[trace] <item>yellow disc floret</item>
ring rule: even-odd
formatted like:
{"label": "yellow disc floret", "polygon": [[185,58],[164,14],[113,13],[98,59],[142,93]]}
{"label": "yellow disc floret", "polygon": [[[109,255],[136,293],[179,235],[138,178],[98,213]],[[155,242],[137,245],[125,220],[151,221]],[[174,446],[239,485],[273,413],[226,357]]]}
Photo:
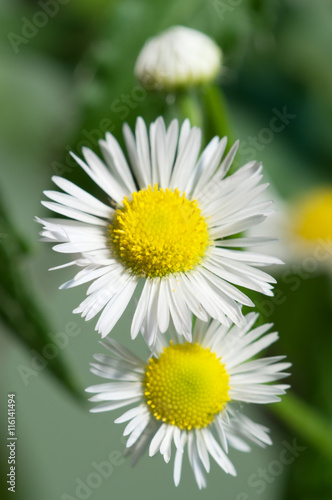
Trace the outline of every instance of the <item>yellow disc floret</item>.
{"label": "yellow disc floret", "polygon": [[184,344],[172,344],[165,348],[158,358],[152,357],[147,365],[143,382],[146,401],[151,412],[156,419],[178,427],[181,429],[204,428],[213,421],[215,415],[221,411],[228,400],[229,376],[219,358],[207,348],[188,342]]}
{"label": "yellow disc floret", "polygon": [[322,187],[309,192],[298,205],[294,223],[294,230],[297,235],[307,240],[313,241],[319,238],[328,240],[332,240],[332,187]]}
{"label": "yellow disc floret", "polygon": [[132,202],[125,197],[123,201],[123,207],[117,210],[109,229],[110,245],[114,255],[134,273],[139,276],[160,277],[173,273],[189,271],[201,262],[209,242],[209,238],[206,220],[202,216],[196,200],[192,201],[187,199],[184,194],[180,195],[179,190],[159,189],[157,185],[152,189],[150,185],[147,189],[132,193]]}

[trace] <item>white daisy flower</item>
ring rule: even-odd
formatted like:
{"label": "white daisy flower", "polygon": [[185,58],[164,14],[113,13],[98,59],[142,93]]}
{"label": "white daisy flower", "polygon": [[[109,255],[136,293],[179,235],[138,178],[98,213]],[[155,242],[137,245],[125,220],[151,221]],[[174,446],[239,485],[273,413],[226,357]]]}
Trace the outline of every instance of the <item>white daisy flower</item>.
{"label": "white daisy flower", "polygon": [[136,139],[126,123],[124,133],[130,164],[126,159],[116,139],[108,133],[105,141],[100,141],[104,163],[89,149],[83,148],[84,161],[73,155],[77,162],[110,199],[107,205],[67,180],[56,176],[52,180],[65,192],[51,191],[44,192],[53,202],[43,202],[45,207],[69,218],[37,220],[45,226],[42,235],[45,241],[57,243],[53,248],[56,252],[76,254],[73,261],[60,267],[75,265],[84,267],[74,278],[60,287],[65,289],[91,282],[85,299],[74,312],[89,320],[102,311],[95,329],[104,337],[110,332],[126,308],[140,280],[144,284],[132,322],[131,334],[134,339],[142,328],[148,345],[154,345],[158,328],[163,334],[167,329],[171,318],[178,332],[191,341],[191,313],[204,321],[210,316],[225,324],[243,324],[242,305],[254,306],[251,301],[236,285],[272,295],[273,278],[256,268],[282,262],[277,259],[256,253],[243,251],[239,248],[265,243],[269,238],[228,238],[261,222],[271,213],[270,202],[256,203],[255,198],[267,185],[260,185],[262,165],[251,161],[225,179],[238,147],[237,142],[223,158],[227,139],[214,137],[199,157],[202,132],[185,121],[179,135],[177,119],[166,129],[162,118],[151,124],[149,136],[143,119],[139,118],[136,125]]}
{"label": "white daisy flower", "polygon": [[243,403],[265,404],[280,401],[280,397],[289,386],[271,383],[289,375],[283,371],[290,367],[290,363],[283,361],[285,356],[278,356],[253,359],[258,353],[276,341],[279,337],[276,332],[266,334],[272,324],[262,325],[251,330],[258,314],[251,313],[246,316],[247,322],[245,327],[227,327],[213,320],[207,324],[197,319],[193,334],[193,343],[186,342],[183,337],[173,333],[173,340],[167,341],[166,336],[159,336],[153,356],[145,362],[110,337],[103,345],[110,351],[110,355],[98,354],[94,356],[95,362],[91,364],[91,372],[111,381],[87,388],[87,392],[96,394],[89,400],[98,404],[91,412],[102,412],[132,406],[123,415],[116,419],[116,423],[128,422],[124,432],[128,439],[126,445],[135,463],[148,446],[150,457],[160,452],[166,462],[170,461],[173,445],[175,446],[174,472],[175,485],[179,484],[184,453],[187,445],[188,457],[199,488],[206,487],[205,474],[210,468],[210,456],[227,474],[236,475],[235,468],[227,456],[228,446],[244,451],[250,450],[247,440],[262,446],[272,443],[267,428],[255,423],[242,413]]}
{"label": "white daisy flower", "polygon": [[187,27],[179,26],[174,26],[161,33],[155,37],[148,40],[143,47],[138,57],[135,67],[135,75],[142,83],[150,89],[164,89],[168,91],[184,87],[206,83],[215,79],[221,68],[222,52],[215,42],[206,35],[196,30]]}

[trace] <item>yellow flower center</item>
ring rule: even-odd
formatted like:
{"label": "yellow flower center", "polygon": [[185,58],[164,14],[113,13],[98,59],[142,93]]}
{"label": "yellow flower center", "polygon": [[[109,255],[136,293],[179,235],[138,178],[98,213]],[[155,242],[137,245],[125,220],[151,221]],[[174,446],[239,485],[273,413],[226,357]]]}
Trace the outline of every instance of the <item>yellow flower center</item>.
{"label": "yellow flower center", "polygon": [[179,190],[159,189],[156,184],[153,190],[150,185],[146,190],[134,192],[132,202],[125,197],[123,203],[124,207],[117,210],[114,218],[109,228],[110,236],[110,244],[116,257],[120,259],[132,272],[139,276],[156,277],[161,277],[169,274],[189,271],[201,262],[209,242],[207,224],[199,208],[196,200],[190,201],[184,195],[180,195]]}
{"label": "yellow flower center", "polygon": [[294,230],[297,235],[307,240],[313,241],[320,238],[332,241],[332,188],[325,188],[317,189],[312,192],[299,203],[295,219]]}
{"label": "yellow flower center", "polygon": [[158,358],[152,357],[147,365],[143,383],[145,391],[145,396],[149,409],[156,419],[176,426],[181,429],[204,428],[213,421],[215,415],[221,411],[228,400],[229,376],[219,358],[207,348],[187,342],[186,344],[172,344],[164,349]]}

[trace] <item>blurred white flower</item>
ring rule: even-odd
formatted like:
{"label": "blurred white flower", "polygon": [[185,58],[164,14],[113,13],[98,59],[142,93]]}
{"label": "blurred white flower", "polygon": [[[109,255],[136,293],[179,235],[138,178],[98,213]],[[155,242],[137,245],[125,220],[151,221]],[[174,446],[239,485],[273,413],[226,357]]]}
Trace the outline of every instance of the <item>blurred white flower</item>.
{"label": "blurred white flower", "polygon": [[[271,233],[280,240],[273,247],[274,253],[288,265],[295,266],[303,265],[306,271],[313,272],[320,270],[327,270],[332,271],[332,186],[324,185],[308,189],[294,199],[289,201],[283,200],[270,186],[268,196],[273,198],[276,211],[264,226],[250,228],[246,236],[251,237],[264,237]],[[267,249],[263,247],[263,252]]]}
{"label": "blurred white flower", "polygon": [[135,75],[146,87],[152,90],[162,90],[171,91],[180,88],[201,84],[212,81],[218,74],[221,68],[222,54],[221,49],[206,35],[196,30],[190,28],[179,26],[175,26],[150,39],[146,42],[139,55],[135,67]]}
{"label": "blurred white flower", "polygon": [[293,228],[294,234],[306,244],[310,245],[315,244],[318,239],[322,238],[328,241],[332,242],[332,186],[321,186],[309,190],[299,199],[294,207]]}

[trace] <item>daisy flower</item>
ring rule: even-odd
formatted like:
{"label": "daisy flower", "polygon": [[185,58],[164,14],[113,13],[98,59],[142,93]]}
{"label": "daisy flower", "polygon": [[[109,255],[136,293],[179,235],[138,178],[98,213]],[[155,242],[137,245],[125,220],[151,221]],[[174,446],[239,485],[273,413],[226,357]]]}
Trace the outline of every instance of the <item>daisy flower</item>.
{"label": "daisy flower", "polygon": [[253,227],[249,232],[252,237],[264,237],[269,231],[281,240],[274,246],[274,253],[284,260],[296,273],[299,265],[303,268],[305,272],[314,273],[318,271],[326,271],[331,272],[332,254],[332,185],[327,184],[312,187],[294,198],[286,201],[280,198],[276,192],[272,193],[277,210],[276,214],[270,218],[267,227]]}
{"label": "daisy flower", "polygon": [[292,229],[298,244],[307,249],[308,254],[310,248],[312,252],[321,242],[325,243],[325,247],[329,247],[331,256],[332,250],[332,185],[323,185],[308,190],[297,200],[293,204],[291,211],[292,215]]}
{"label": "daisy flower", "polygon": [[128,162],[115,138],[109,132],[100,143],[104,161],[89,149],[83,148],[84,161],[73,155],[79,165],[109,197],[109,202],[102,202],[64,178],[55,176],[52,181],[65,192],[44,191],[52,201],[42,202],[47,208],[68,218],[38,220],[44,227],[42,234],[44,241],[55,243],[54,250],[61,253],[75,254],[74,260],[62,266],[75,265],[84,268],[59,288],[65,289],[91,282],[85,299],[74,312],[89,320],[101,312],[95,329],[104,337],[110,332],[126,308],[140,280],[143,286],[132,322],[131,334],[134,339],[141,329],[149,346],[155,343],[158,328],[163,334],[167,329],[171,318],[178,332],[191,341],[191,313],[204,321],[210,316],[225,324],[243,324],[242,305],[253,306],[251,300],[234,285],[245,287],[271,296],[274,279],[258,268],[281,262],[277,259],[240,249],[263,243],[269,238],[228,238],[263,221],[271,211],[270,202],[256,203],[256,197],[267,185],[260,185],[262,165],[255,162],[249,162],[232,175],[225,178],[237,150],[237,142],[225,157],[226,138],[214,137],[199,157],[202,131],[195,127],[191,128],[188,120],[184,121],[179,134],[177,120],[172,121],[167,131],[162,117],[150,125],[149,135],[143,119],[137,118],[135,138],[128,125],[124,125],[124,135],[129,158]]}
{"label": "daisy flower", "polygon": [[221,68],[222,52],[215,42],[206,35],[196,30],[187,27],[179,26],[174,26],[147,41],[143,47],[137,59],[135,67],[135,75],[146,87],[161,90],[171,91],[179,88],[206,83],[215,79]]}
{"label": "daisy flower", "polygon": [[291,366],[283,360],[285,356],[279,356],[251,359],[278,339],[277,332],[266,334],[272,324],[252,328],[257,318],[257,314],[251,313],[246,316],[247,322],[245,327],[233,326],[229,328],[212,319],[208,324],[197,319],[193,332],[193,343],[186,342],[183,337],[176,334],[159,336],[153,355],[145,362],[110,337],[102,344],[109,350],[110,355],[98,354],[94,356],[95,362],[91,364],[91,372],[110,381],[85,389],[90,393],[96,393],[89,400],[99,404],[90,411],[97,412],[110,411],[128,406],[132,407],[114,421],[118,423],[128,422],[123,434],[128,437],[126,445],[135,463],[148,447],[150,457],[160,452],[166,462],[170,461],[172,450],[175,450],[174,467],[174,485],[179,484],[184,453],[187,447],[189,461],[199,488],[206,487],[205,473],[210,470],[210,456],[227,474],[236,475],[235,469],[227,455],[229,446],[242,451],[250,451],[248,441],[263,446],[272,443],[267,428],[255,423],[241,412],[246,403],[264,404],[277,402],[289,386],[271,383],[289,375],[283,371]]}

